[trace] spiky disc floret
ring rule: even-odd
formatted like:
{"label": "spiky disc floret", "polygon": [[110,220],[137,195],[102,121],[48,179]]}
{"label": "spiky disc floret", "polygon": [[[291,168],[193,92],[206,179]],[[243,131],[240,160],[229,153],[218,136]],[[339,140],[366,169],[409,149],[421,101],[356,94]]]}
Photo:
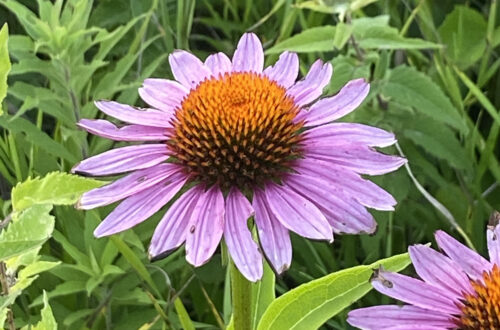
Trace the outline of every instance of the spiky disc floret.
{"label": "spiky disc floret", "polygon": [[290,160],[300,156],[300,138],[299,131],[304,124],[293,122],[299,110],[291,97],[286,95],[286,89],[262,75],[248,72],[230,73],[208,79],[199,84],[183,101],[175,116],[171,138],[168,143],[174,157],[187,168],[193,179],[202,181],[208,184],[217,184],[224,188],[235,186],[243,188],[261,184],[267,180],[279,179],[281,174],[287,170],[287,165]]}

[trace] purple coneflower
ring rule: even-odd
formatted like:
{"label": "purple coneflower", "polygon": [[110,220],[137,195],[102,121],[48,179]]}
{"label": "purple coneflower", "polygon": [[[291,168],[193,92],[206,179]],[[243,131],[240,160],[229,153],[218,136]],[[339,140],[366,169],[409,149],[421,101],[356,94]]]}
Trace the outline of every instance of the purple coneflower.
{"label": "purple coneflower", "polygon": [[111,150],[85,160],[75,166],[73,172],[102,176],[132,172],[110,184],[84,194],[78,205],[81,209],[92,209],[124,199],[103,221],[94,232],[97,237],[114,234],[130,228],[147,219],[173,198],[183,187],[187,188],[167,211],[154,232],[149,250],[151,257],[162,255],[185,243],[187,261],[196,266],[206,263],[214,252],[223,236],[234,263],[247,280],[256,281],[262,277],[262,255],[247,224],[249,217],[254,217],[261,247],[271,266],[280,274],[291,264],[290,231],[311,239],[333,241],[333,233],[373,233],[376,227],[373,217],[364,207],[380,210],[392,210],[396,202],[390,194],[359,174],[377,175],[393,171],[405,163],[404,159],[379,153],[372,148],[395,144],[395,135],[383,130],[359,124],[331,122],[349,113],[360,105],[369,92],[369,84],[362,79],[350,81],[336,95],[316,101],[331,79],[332,69],[330,64],[317,60],[303,79],[296,82],[299,66],[298,55],[285,51],[273,66],[263,69],[264,57],[262,45],[255,34],[243,34],[231,61],[223,52],[211,55],[203,62],[187,51],[176,51],[168,57],[175,80],[147,79],[139,90],[141,98],[153,108],[141,109],[110,101],[99,101],[95,104],[102,112],[131,125],[119,127],[106,120],[80,120],[79,126],[96,135],[119,141],[149,141],[153,143],[128,146]]}
{"label": "purple coneflower", "polygon": [[376,271],[372,280],[372,285],[376,290],[393,298],[409,304],[401,306],[393,305],[384,305],[358,309],[349,313],[348,321],[351,325],[364,329],[476,329],[500,329],[500,224],[487,229],[487,238],[490,261],[488,261],[444,232],[439,230],[435,235],[437,243],[447,256],[423,245],[414,245],[409,248],[410,256],[417,274],[422,280],[382,270]]}

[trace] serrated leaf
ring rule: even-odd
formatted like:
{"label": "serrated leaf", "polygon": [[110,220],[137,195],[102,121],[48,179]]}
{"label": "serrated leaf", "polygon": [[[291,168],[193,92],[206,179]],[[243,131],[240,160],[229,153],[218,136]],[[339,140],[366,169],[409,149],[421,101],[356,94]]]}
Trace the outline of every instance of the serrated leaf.
{"label": "serrated leaf", "polygon": [[75,204],[83,193],[92,189],[97,188],[105,184],[105,182],[60,172],[52,172],[42,178],[29,179],[26,181],[17,185],[12,192],[12,203],[15,211],[20,211],[33,205],[42,204],[67,205]]}
{"label": "serrated leaf", "polygon": [[7,92],[7,77],[9,72],[11,68],[11,65],[8,52],[8,27],[5,23],[0,31],[0,116],[3,112],[2,103],[5,97]]}
{"label": "serrated leaf", "polygon": [[41,311],[41,321],[36,324],[36,325],[30,328],[33,330],[56,330],[57,328],[57,324],[52,312],[52,310],[48,302],[48,298],[46,293],[44,290],[43,296],[44,306]]}
{"label": "serrated leaf", "polygon": [[318,328],[329,319],[373,289],[369,281],[374,269],[381,265],[391,271],[400,271],[410,264],[409,255],[406,253],[380,260],[370,265],[354,267],[336,272],[307,283],[287,292],[275,300],[271,304],[264,314],[257,328],[259,330],[271,329],[275,330],[304,329],[314,329]]}

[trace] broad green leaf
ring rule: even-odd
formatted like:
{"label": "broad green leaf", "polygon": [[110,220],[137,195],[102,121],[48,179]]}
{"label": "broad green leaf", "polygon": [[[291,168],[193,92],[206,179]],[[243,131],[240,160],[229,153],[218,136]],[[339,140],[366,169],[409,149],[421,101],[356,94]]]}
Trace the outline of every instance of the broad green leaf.
{"label": "broad green leaf", "polygon": [[44,290],[43,296],[44,306],[41,311],[41,321],[36,324],[36,325],[30,328],[33,330],[53,330],[57,329],[57,324],[52,312],[52,310],[48,302],[48,298],[46,293]]}
{"label": "broad green leaf", "polygon": [[187,330],[194,330],[195,328],[180,298],[178,297],[174,300],[174,305],[182,327],[182,329]]}
{"label": "broad green leaf", "polygon": [[51,269],[59,265],[61,262],[39,261],[37,261],[33,263],[28,265],[24,268],[19,271],[18,277],[20,278],[33,276]]}
{"label": "broad green leaf", "polygon": [[373,289],[369,281],[374,269],[382,266],[389,271],[400,271],[410,264],[409,255],[405,253],[377,261],[371,265],[359,266],[339,271],[307,283],[287,292],[275,300],[271,304],[264,314],[257,328],[261,330],[271,329],[275,330],[304,329],[317,329],[329,319]]}
{"label": "broad green leaf", "polygon": [[54,227],[54,217],[48,214],[52,210],[52,205],[34,205],[34,206],[15,216],[13,220],[5,230],[0,233],[0,261],[17,256],[41,245],[50,237]]}
{"label": "broad green leaf", "polygon": [[378,26],[368,30],[357,40],[361,48],[368,49],[432,49],[439,48],[442,46],[422,39],[414,38],[405,38],[400,35],[397,29],[389,26]]}
{"label": "broad green leaf", "polygon": [[20,211],[33,205],[42,204],[67,205],[75,204],[83,193],[92,189],[97,188],[105,184],[106,182],[96,180],[60,172],[52,172],[42,178],[29,179],[26,181],[18,184],[12,191],[12,202],[14,210]]}
{"label": "broad green leaf", "polygon": [[6,95],[7,91],[7,77],[11,67],[8,51],[8,27],[5,23],[0,31],[0,116],[3,112],[2,103]]}
{"label": "broad green leaf", "polygon": [[251,308],[253,316],[252,317],[252,324],[256,327],[269,305],[274,301],[275,297],[275,277],[274,273],[270,267],[267,262],[264,265],[264,271],[262,279],[256,283],[252,284],[252,306]]}
{"label": "broad green leaf", "polygon": [[391,71],[388,81],[383,88],[383,94],[390,97],[396,102],[411,107],[435,120],[449,125],[463,132],[467,132],[467,128],[457,109],[453,105],[437,84],[432,81],[429,77],[411,67],[401,66]]}

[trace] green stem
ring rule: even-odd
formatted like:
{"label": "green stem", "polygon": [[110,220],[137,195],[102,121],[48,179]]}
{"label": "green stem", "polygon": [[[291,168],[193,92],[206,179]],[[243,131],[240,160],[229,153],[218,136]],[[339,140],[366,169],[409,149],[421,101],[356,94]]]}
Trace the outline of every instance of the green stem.
{"label": "green stem", "polygon": [[252,326],[251,322],[252,290],[251,283],[243,276],[231,261],[231,276],[232,296],[234,329],[243,330],[251,330]]}

